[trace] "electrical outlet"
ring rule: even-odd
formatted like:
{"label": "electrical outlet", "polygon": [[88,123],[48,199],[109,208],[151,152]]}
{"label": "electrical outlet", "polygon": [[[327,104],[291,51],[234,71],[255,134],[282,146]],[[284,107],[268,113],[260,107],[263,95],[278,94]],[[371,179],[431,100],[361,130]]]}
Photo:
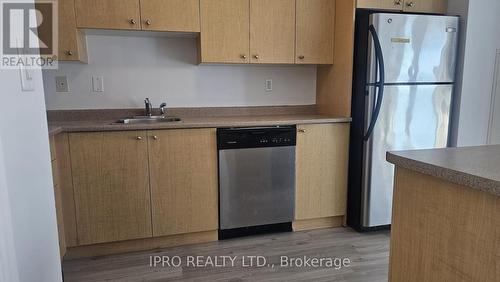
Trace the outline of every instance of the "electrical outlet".
{"label": "electrical outlet", "polygon": [[104,92],[104,86],[103,77],[101,76],[92,76],[92,86],[93,92]]}
{"label": "electrical outlet", "polygon": [[273,90],[272,83],[272,79],[267,79],[265,82],[265,91],[267,92],[271,92]]}
{"label": "electrical outlet", "polygon": [[59,76],[55,77],[56,88],[56,92],[69,92],[69,88],[68,81],[66,76]]}

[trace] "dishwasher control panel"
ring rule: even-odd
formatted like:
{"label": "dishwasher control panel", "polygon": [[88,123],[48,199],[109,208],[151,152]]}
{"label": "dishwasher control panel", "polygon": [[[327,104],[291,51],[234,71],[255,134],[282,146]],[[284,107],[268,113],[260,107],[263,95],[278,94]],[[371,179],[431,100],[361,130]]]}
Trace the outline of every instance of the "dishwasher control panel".
{"label": "dishwasher control panel", "polygon": [[274,127],[261,127],[239,128],[233,128],[217,129],[217,141],[219,150],[267,147],[296,146],[296,126],[276,126]]}

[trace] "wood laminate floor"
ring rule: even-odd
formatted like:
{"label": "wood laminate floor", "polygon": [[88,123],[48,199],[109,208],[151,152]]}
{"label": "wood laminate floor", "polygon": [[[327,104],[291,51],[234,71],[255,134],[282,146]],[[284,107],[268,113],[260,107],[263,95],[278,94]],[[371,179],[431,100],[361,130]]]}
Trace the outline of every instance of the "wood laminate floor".
{"label": "wood laminate floor", "polygon": [[[371,282],[388,281],[389,231],[360,234],[348,228],[338,228],[312,231],[255,236],[202,244],[94,258],[65,261],[63,267],[66,282],[83,281],[87,282],[94,281],[316,281],[341,281],[358,282],[367,281]],[[326,266],[328,260],[323,260],[324,265],[320,267],[281,267],[281,256],[292,258],[348,258],[351,262],[350,266],[338,269]],[[181,267],[163,267],[159,265],[155,267],[150,266],[151,256],[179,257],[181,261]],[[226,257],[226,267],[210,266],[209,256],[215,264],[214,256],[219,256],[218,264],[222,265],[222,256],[236,257],[233,267],[230,260]],[[262,267],[242,265],[250,265],[250,256],[264,256],[267,265]],[[202,264],[208,267],[193,267],[193,263],[198,262],[196,256],[200,256]]]}

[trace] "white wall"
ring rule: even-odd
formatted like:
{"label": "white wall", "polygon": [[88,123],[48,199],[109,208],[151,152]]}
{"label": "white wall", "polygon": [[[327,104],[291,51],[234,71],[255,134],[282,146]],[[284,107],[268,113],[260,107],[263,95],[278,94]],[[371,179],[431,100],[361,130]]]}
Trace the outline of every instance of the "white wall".
{"label": "white wall", "polygon": [[[154,36],[150,34],[138,33],[123,34],[115,32],[113,35],[105,34],[88,35],[88,44],[89,64],[71,63],[61,63],[58,71],[44,71],[44,78],[47,109],[139,108],[143,106],[144,97],[150,97],[156,107],[165,100],[169,107],[241,106],[286,105],[294,105],[315,104],[316,90],[316,66],[266,66],[244,65],[197,65],[197,43],[195,38],[170,38]],[[59,75],[68,75],[71,93],[56,93],[54,78]],[[104,76],[105,92],[100,94],[91,92],[91,75]],[[264,87],[266,79],[273,79],[273,92],[265,92]]]}
{"label": "white wall", "polygon": [[4,282],[18,282],[19,278],[17,266],[17,261],[14,247],[14,243],[10,208],[9,197],[6,180],[5,167],[2,149],[1,138],[0,141],[0,281]]}
{"label": "white wall", "polygon": [[496,67],[495,80],[494,87],[492,95],[492,103],[490,120],[489,137],[488,144],[500,144],[500,48],[498,51],[497,49]]}
{"label": "white wall", "polygon": [[2,197],[7,194],[10,208],[11,222],[11,228],[3,226],[0,230],[7,238],[11,232],[13,236],[13,248],[16,262],[20,281],[27,281],[52,282],[61,281],[61,268],[59,258],[59,252],[54,195],[45,108],[41,71],[37,71],[34,75],[36,91],[32,92],[20,92],[20,75],[18,70],[0,70],[0,83],[2,87],[0,98],[0,149],[4,166],[0,174],[4,183],[0,183],[1,189],[7,191],[1,191]]}
{"label": "white wall", "polygon": [[[496,0],[470,0],[466,8],[467,12],[467,23],[465,39],[465,47],[463,57],[463,63],[462,84],[458,85],[459,113],[455,121],[457,124],[455,126],[456,145],[461,146],[469,146],[486,144],[487,140],[490,115],[491,96],[494,78],[494,70],[496,50],[500,48],[500,33],[499,29],[500,23],[500,1]],[[458,2],[462,1],[462,10],[466,2],[459,0]],[[450,6],[461,4],[454,3]]]}
{"label": "white wall", "polygon": [[[61,281],[61,275],[54,195],[46,118],[46,114],[41,71],[37,70],[33,72],[34,87],[35,91],[29,92],[21,92],[20,70],[0,70],[0,83],[2,87],[0,95],[0,245],[0,266],[2,282],[20,281],[25,282],[54,282]],[[13,34],[21,34],[21,30],[17,30]]]}

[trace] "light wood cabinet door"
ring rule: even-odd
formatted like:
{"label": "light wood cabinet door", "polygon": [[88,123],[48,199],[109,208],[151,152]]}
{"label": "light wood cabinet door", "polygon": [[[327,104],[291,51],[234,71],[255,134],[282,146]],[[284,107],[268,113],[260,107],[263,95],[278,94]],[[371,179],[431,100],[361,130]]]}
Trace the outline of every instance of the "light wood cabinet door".
{"label": "light wood cabinet door", "polygon": [[[74,6],[74,0],[58,0],[58,17],[57,21],[58,27],[58,49],[57,60],[62,61],[76,61],[87,62],[86,38],[84,34],[77,30]],[[37,9],[41,14],[42,18],[37,20],[48,22],[52,21],[52,6],[46,4],[46,2],[36,1],[35,4]],[[52,25],[43,25],[43,24],[38,27],[38,36],[44,44],[51,45],[52,35]],[[42,48],[40,50],[40,54],[49,56],[48,52]]]}
{"label": "light wood cabinet door", "polygon": [[74,191],[78,245],[84,245],[143,238],[152,237],[151,220],[151,211],[146,131],[129,132],[121,132],[73,133],[69,135]]}
{"label": "light wood cabinet door", "polygon": [[334,28],[335,6],[335,0],[296,0],[296,64],[333,64],[334,42]]}
{"label": "light wood cabinet door", "polygon": [[200,37],[201,63],[249,63],[249,0],[200,0],[201,22],[201,33]]}
{"label": "light wood cabinet door", "polygon": [[58,32],[59,44],[58,48],[59,48],[58,60],[69,61],[78,61],[87,62],[87,57],[86,38],[83,32],[77,30],[76,25],[76,20],[74,0],[58,0],[59,18],[59,27]]}
{"label": "light wood cabinet door", "polygon": [[61,230],[64,230],[64,235],[60,236],[60,238],[64,237],[64,245],[67,247],[73,247],[77,245],[77,234],[75,218],[76,218],[75,214],[74,195],[70,153],[69,142],[69,138],[67,133],[59,133],[54,138],[54,146],[50,152],[54,152],[57,165],[54,170],[56,171],[57,179],[57,187],[60,197],[60,209],[57,206],[58,199],[56,199],[56,207],[60,210],[56,211],[61,214],[63,221],[61,224],[58,216],[58,225]]}
{"label": "light wood cabinet door", "polygon": [[446,0],[405,0],[404,7],[404,11],[406,12],[423,13],[428,13],[445,14],[447,11],[448,1]]}
{"label": "light wood cabinet door", "polygon": [[142,24],[142,30],[182,32],[200,32],[200,27],[199,0],[140,0]]}
{"label": "light wood cabinet door", "polygon": [[296,205],[295,216],[297,220],[320,218],[345,215],[347,198],[347,181],[348,159],[349,133],[349,124],[318,124],[314,125],[298,125],[296,156]]}
{"label": "light wood cabinet door", "polygon": [[250,0],[250,62],[258,64],[261,63],[294,64],[295,48],[295,0]]}
{"label": "light wood cabinet door", "polygon": [[56,215],[58,234],[60,253],[60,258],[62,259],[66,252],[66,243],[63,214],[61,186],[60,182],[59,167],[57,157],[55,136],[51,136],[50,141],[52,172],[53,185],[54,189],[54,194]]}
{"label": "light wood cabinet door", "polygon": [[397,10],[402,11],[404,6],[404,0],[358,0],[357,3],[357,8],[373,9],[392,10]]}
{"label": "light wood cabinet door", "polygon": [[57,185],[54,185],[54,192],[55,204],[58,234],[60,253],[60,254],[61,261],[66,253],[67,245],[66,247],[66,242],[64,226],[64,220],[63,216],[61,188]]}
{"label": "light wood cabinet door", "polygon": [[161,236],[214,230],[218,230],[218,190],[216,129],[182,129],[180,130],[162,130],[149,132],[149,156],[150,166],[153,231],[153,236]]}
{"label": "light wood cabinet door", "polygon": [[141,29],[139,0],[75,0],[75,8],[78,28],[91,28],[114,29],[137,30]]}

